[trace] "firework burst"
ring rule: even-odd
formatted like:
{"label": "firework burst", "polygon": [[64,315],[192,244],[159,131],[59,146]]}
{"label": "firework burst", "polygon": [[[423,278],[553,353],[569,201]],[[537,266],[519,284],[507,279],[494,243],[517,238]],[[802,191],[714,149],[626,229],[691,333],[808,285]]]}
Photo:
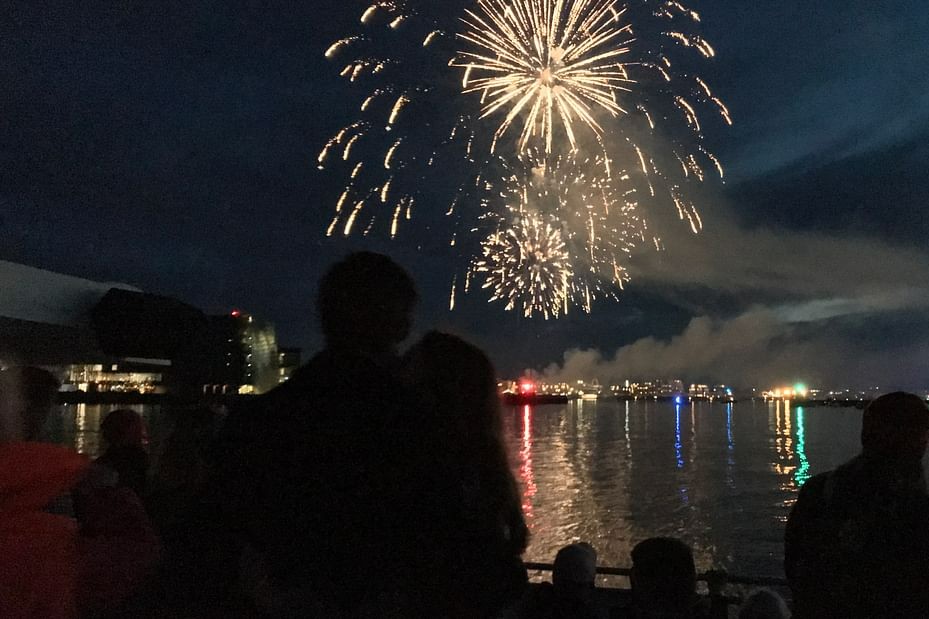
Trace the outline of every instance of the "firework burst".
{"label": "firework burst", "polygon": [[474,261],[473,272],[485,274],[483,288],[491,290],[491,301],[504,300],[507,310],[519,309],[526,318],[540,313],[545,319],[567,313],[573,272],[570,256],[558,227],[535,213],[523,213],[507,228],[496,231],[484,240],[481,246],[482,256]]}
{"label": "firework burst", "polygon": [[[361,14],[362,31],[338,39],[325,52],[358,94],[356,118],[333,135],[318,155],[319,168],[339,171],[348,181],[337,197],[328,235],[347,235],[382,230],[392,238],[414,225],[425,239],[446,236],[467,261],[460,286],[467,293],[473,276],[484,275],[495,300],[506,299],[508,309],[536,307],[529,315],[559,316],[572,304],[589,311],[594,299],[613,295],[628,281],[627,258],[637,244],[662,246],[648,224],[650,211],[663,202],[697,233],[703,226],[698,211],[689,200],[689,184],[703,182],[711,170],[723,176],[721,163],[703,144],[704,108],[714,109],[730,124],[729,112],[703,79],[690,73],[675,57],[685,52],[710,59],[715,53],[711,45],[686,27],[700,21],[699,15],[676,0],[513,0],[452,0],[448,3],[379,0]],[[547,226],[556,233],[568,256],[538,265],[568,264],[569,270],[544,267],[542,272],[558,272],[568,283],[546,301],[517,278],[511,292],[492,273],[520,271],[489,268],[488,241],[510,239],[511,255],[532,229]]]}
{"label": "firework burst", "polygon": [[463,88],[465,93],[480,92],[482,96],[482,118],[503,112],[505,118],[496,131],[491,149],[513,123],[522,117],[523,126],[518,149],[525,150],[533,137],[540,137],[547,153],[552,152],[558,122],[572,150],[577,148],[575,122],[584,123],[600,138],[602,129],[595,116],[595,107],[614,117],[623,112],[616,93],[628,90],[632,82],[621,59],[630,52],[631,28],[621,23],[622,12],[613,0],[479,0],[477,10],[467,10],[463,22],[465,29],[458,36],[476,51],[463,51],[453,64],[464,69]]}
{"label": "firework burst", "polygon": [[629,279],[626,263],[633,248],[645,239],[647,231],[644,221],[638,217],[634,191],[618,189],[618,183],[599,174],[603,167],[597,157],[583,158],[574,154],[555,156],[539,151],[530,151],[508,167],[501,196],[507,210],[499,216],[501,223],[535,213],[555,223],[572,259],[573,271],[568,288],[569,302],[590,313],[593,300],[602,297],[615,297]]}

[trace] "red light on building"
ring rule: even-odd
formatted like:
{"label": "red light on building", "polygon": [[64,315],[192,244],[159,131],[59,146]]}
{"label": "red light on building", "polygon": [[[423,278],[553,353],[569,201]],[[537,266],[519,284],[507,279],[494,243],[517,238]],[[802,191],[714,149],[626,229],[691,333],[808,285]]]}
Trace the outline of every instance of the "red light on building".
{"label": "red light on building", "polygon": [[236,309],[237,310],[232,310],[231,315],[233,317],[238,317],[242,314],[241,313],[240,311]]}
{"label": "red light on building", "polygon": [[520,395],[526,396],[530,396],[535,395],[536,391],[536,387],[535,383],[530,380],[521,380],[519,383],[519,391]]}

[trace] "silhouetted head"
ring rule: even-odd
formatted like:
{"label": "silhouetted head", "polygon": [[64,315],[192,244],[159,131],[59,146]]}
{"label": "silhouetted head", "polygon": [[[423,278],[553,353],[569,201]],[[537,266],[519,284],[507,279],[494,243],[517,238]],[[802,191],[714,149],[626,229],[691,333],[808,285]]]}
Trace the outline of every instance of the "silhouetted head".
{"label": "silhouetted head", "polygon": [[692,606],[696,589],[696,571],[692,553],[688,545],[678,539],[672,538],[657,537],[647,539],[636,545],[632,552],[632,571],[631,580],[633,595],[638,604],[677,610],[682,610]]}
{"label": "silhouetted head", "polygon": [[355,252],[331,267],[320,283],[317,300],[317,311],[323,333],[330,348],[351,349],[378,352],[390,351],[408,336],[412,321],[412,313],[417,297],[414,283],[406,271],[387,256],[370,252]]}
{"label": "silhouetted head", "polygon": [[754,591],[745,599],[739,611],[738,619],[789,619],[790,612],[783,598],[775,592],[769,589],[763,588]]}
{"label": "silhouetted head", "polygon": [[929,408],[921,398],[910,393],[894,392],[880,397],[869,404],[863,414],[861,437],[864,454],[884,459],[909,463],[919,462],[925,453],[929,439]]}
{"label": "silhouetted head", "polygon": [[[431,330],[405,354],[405,363],[408,371],[421,394],[428,394],[433,401],[431,405],[442,412],[445,419],[457,433],[498,437],[500,432],[499,398],[497,394],[495,369],[489,359],[481,350],[456,336]],[[457,412],[461,418],[448,418]]]}
{"label": "silhouetted head", "polygon": [[5,400],[5,419],[4,423],[6,440],[21,440],[32,441],[37,440],[49,415],[56,404],[60,383],[50,372],[36,367],[13,367],[0,372],[0,393]]}
{"label": "silhouetted head", "polygon": [[101,424],[101,432],[109,447],[122,448],[132,447],[143,448],[147,440],[145,425],[139,414],[129,409],[118,409],[111,412],[106,416]]}
{"label": "silhouetted head", "polygon": [[561,548],[555,556],[553,571],[553,586],[557,594],[579,599],[588,599],[592,594],[595,588],[597,553],[591,545],[585,542],[579,542]]}

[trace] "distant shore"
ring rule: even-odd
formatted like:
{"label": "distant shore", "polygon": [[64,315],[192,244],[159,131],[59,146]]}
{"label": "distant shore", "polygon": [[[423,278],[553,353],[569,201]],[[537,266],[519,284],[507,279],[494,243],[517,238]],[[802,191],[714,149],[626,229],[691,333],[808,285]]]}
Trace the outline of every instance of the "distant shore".
{"label": "distant shore", "polygon": [[[185,397],[173,394],[144,394],[132,392],[88,392],[73,391],[59,393],[59,403],[66,404],[120,405],[166,405],[183,406],[221,404],[231,404],[247,400],[256,396],[243,394],[207,394],[196,397]],[[505,393],[500,395],[503,403],[509,406],[559,404],[581,398],[562,395],[538,394],[529,396],[510,393]],[[753,398],[739,400],[735,398],[710,400],[705,398],[690,398],[686,396],[635,397],[622,395],[603,395],[596,399],[602,400],[676,402],[680,397],[680,403],[703,402],[734,403],[740,401],[752,401]],[[793,407],[850,407],[863,408],[871,400],[863,399],[816,399],[814,400],[788,400]],[[761,398],[754,398],[755,401],[765,401]]]}

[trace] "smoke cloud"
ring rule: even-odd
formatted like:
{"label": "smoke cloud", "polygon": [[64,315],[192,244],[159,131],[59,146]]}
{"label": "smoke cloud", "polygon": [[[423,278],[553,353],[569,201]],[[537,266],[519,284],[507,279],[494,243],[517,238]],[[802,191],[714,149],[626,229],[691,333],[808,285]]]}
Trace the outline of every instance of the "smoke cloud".
{"label": "smoke cloud", "polygon": [[765,387],[798,380],[822,386],[929,386],[929,338],[919,330],[883,337],[901,318],[924,317],[929,309],[929,257],[923,252],[870,239],[768,229],[741,230],[730,218],[718,218],[701,236],[679,235],[667,241],[667,251],[645,255],[633,274],[633,281],[656,290],[667,299],[689,310],[694,317],[677,335],[667,338],[644,337],[610,352],[593,349],[569,349],[561,361],[545,369],[549,378],[569,380],[598,378],[603,383],[632,379],[679,378],[686,381],[727,383],[742,387]]}
{"label": "smoke cloud", "polygon": [[686,381],[724,383],[744,387],[765,387],[798,381],[823,386],[872,385],[919,386],[925,358],[929,358],[929,341],[916,341],[895,349],[875,351],[864,341],[847,335],[833,325],[784,322],[774,310],[755,308],[727,321],[706,316],[694,317],[680,334],[665,340],[647,337],[620,348],[611,357],[591,349],[573,349],[566,352],[562,363],[549,366],[544,373],[550,379],[567,380],[598,378],[602,383],[618,382],[625,379],[680,378]]}

